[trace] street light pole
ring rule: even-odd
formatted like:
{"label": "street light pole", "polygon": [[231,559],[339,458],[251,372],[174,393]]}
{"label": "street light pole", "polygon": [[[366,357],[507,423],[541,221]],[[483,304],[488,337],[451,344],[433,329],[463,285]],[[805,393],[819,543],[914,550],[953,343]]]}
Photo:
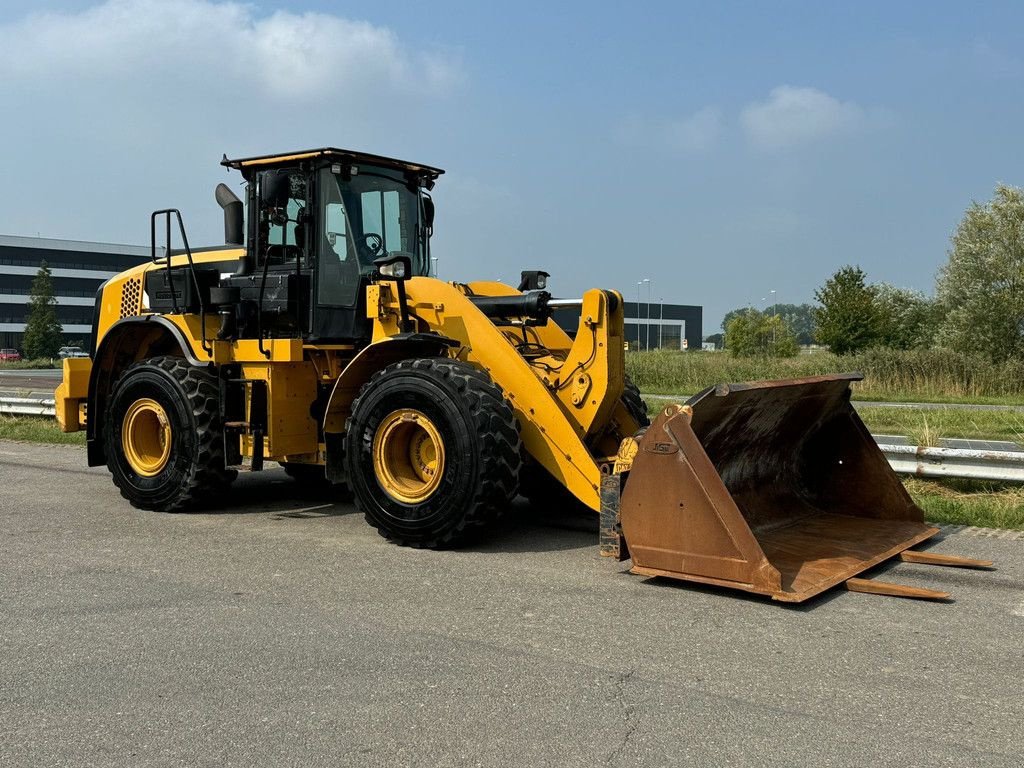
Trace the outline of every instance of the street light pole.
{"label": "street light pole", "polygon": [[648,350],[650,349],[650,323],[651,315],[650,311],[651,305],[651,281],[648,277],[642,281],[647,284],[648,290],[647,315],[646,318],[646,341],[645,345]]}
{"label": "street light pole", "polygon": [[638,280],[637,285],[637,299],[635,307],[635,324],[637,339],[637,347],[640,348],[641,340],[640,327],[639,329],[640,311],[639,312],[641,289],[643,282]]}
{"label": "street light pole", "polygon": [[776,323],[774,322],[777,315],[776,311],[777,307],[777,303],[775,298],[776,290],[772,289],[770,292],[773,302],[773,309],[772,313],[773,323],[773,346],[776,342]]}

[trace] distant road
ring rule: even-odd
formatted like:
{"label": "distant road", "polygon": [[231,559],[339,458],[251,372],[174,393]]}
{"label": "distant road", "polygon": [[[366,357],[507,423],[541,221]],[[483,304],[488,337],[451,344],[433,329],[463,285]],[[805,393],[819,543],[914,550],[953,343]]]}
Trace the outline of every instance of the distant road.
{"label": "distant road", "polygon": [[13,378],[18,379],[38,377],[53,379],[59,381],[62,374],[62,369],[58,368],[52,369],[14,369],[8,370],[6,369],[0,370],[0,378]]}
{"label": "distant road", "polygon": [[[912,403],[853,400],[853,405],[858,408],[875,407],[932,410],[947,410],[1003,411],[1018,412],[1024,411],[1024,405],[1001,405],[954,403]],[[651,400],[667,400],[683,402],[689,397],[685,395],[670,395],[648,394],[644,393],[641,397]]]}
{"label": "distant road", "polygon": [[41,396],[45,395],[52,396],[52,392],[61,381],[62,369],[43,369],[15,370],[1,369],[0,374],[0,391],[9,392],[13,391],[30,393],[30,397],[36,395]]}

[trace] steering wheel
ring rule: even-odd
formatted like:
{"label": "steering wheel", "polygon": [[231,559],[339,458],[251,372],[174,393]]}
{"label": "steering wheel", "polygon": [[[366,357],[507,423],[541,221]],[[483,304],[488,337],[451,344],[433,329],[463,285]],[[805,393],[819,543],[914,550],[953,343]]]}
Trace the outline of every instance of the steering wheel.
{"label": "steering wheel", "polygon": [[384,240],[381,235],[373,232],[365,232],[361,238],[362,244],[368,256],[373,257],[378,257],[385,254]]}

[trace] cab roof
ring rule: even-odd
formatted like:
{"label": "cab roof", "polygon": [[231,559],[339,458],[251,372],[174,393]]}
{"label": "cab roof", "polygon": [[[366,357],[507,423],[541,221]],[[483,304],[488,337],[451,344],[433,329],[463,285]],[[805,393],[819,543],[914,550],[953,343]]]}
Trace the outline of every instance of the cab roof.
{"label": "cab roof", "polygon": [[331,147],[235,159],[228,159],[226,154],[221,162],[223,166],[243,170],[255,167],[290,163],[299,160],[321,158],[350,163],[367,163],[428,176],[433,180],[445,172],[441,169],[378,155]]}

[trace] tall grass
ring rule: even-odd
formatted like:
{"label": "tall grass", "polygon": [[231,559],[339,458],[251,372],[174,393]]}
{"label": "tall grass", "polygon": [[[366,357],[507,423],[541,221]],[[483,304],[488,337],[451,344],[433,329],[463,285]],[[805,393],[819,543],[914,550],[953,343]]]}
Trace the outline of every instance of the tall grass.
{"label": "tall grass", "polygon": [[900,435],[908,437],[913,444],[929,446],[939,445],[942,438],[961,438],[1011,441],[1024,444],[1024,412],[1001,410],[970,410],[955,408],[938,408],[934,409],[873,407],[861,403],[857,409],[859,415],[874,435]]}
{"label": "tall grass", "polygon": [[1024,361],[1012,360],[998,365],[980,356],[962,354],[944,350],[902,350],[878,349],[847,356],[839,356],[829,353],[816,353],[784,359],[760,358],[737,358],[725,353],[655,351],[627,353],[627,372],[643,392],[667,394],[692,394],[716,383],[765,379],[779,379],[857,371],[864,374],[865,380],[855,388],[856,396],[867,399],[924,400],[975,400],[1024,401]]}

